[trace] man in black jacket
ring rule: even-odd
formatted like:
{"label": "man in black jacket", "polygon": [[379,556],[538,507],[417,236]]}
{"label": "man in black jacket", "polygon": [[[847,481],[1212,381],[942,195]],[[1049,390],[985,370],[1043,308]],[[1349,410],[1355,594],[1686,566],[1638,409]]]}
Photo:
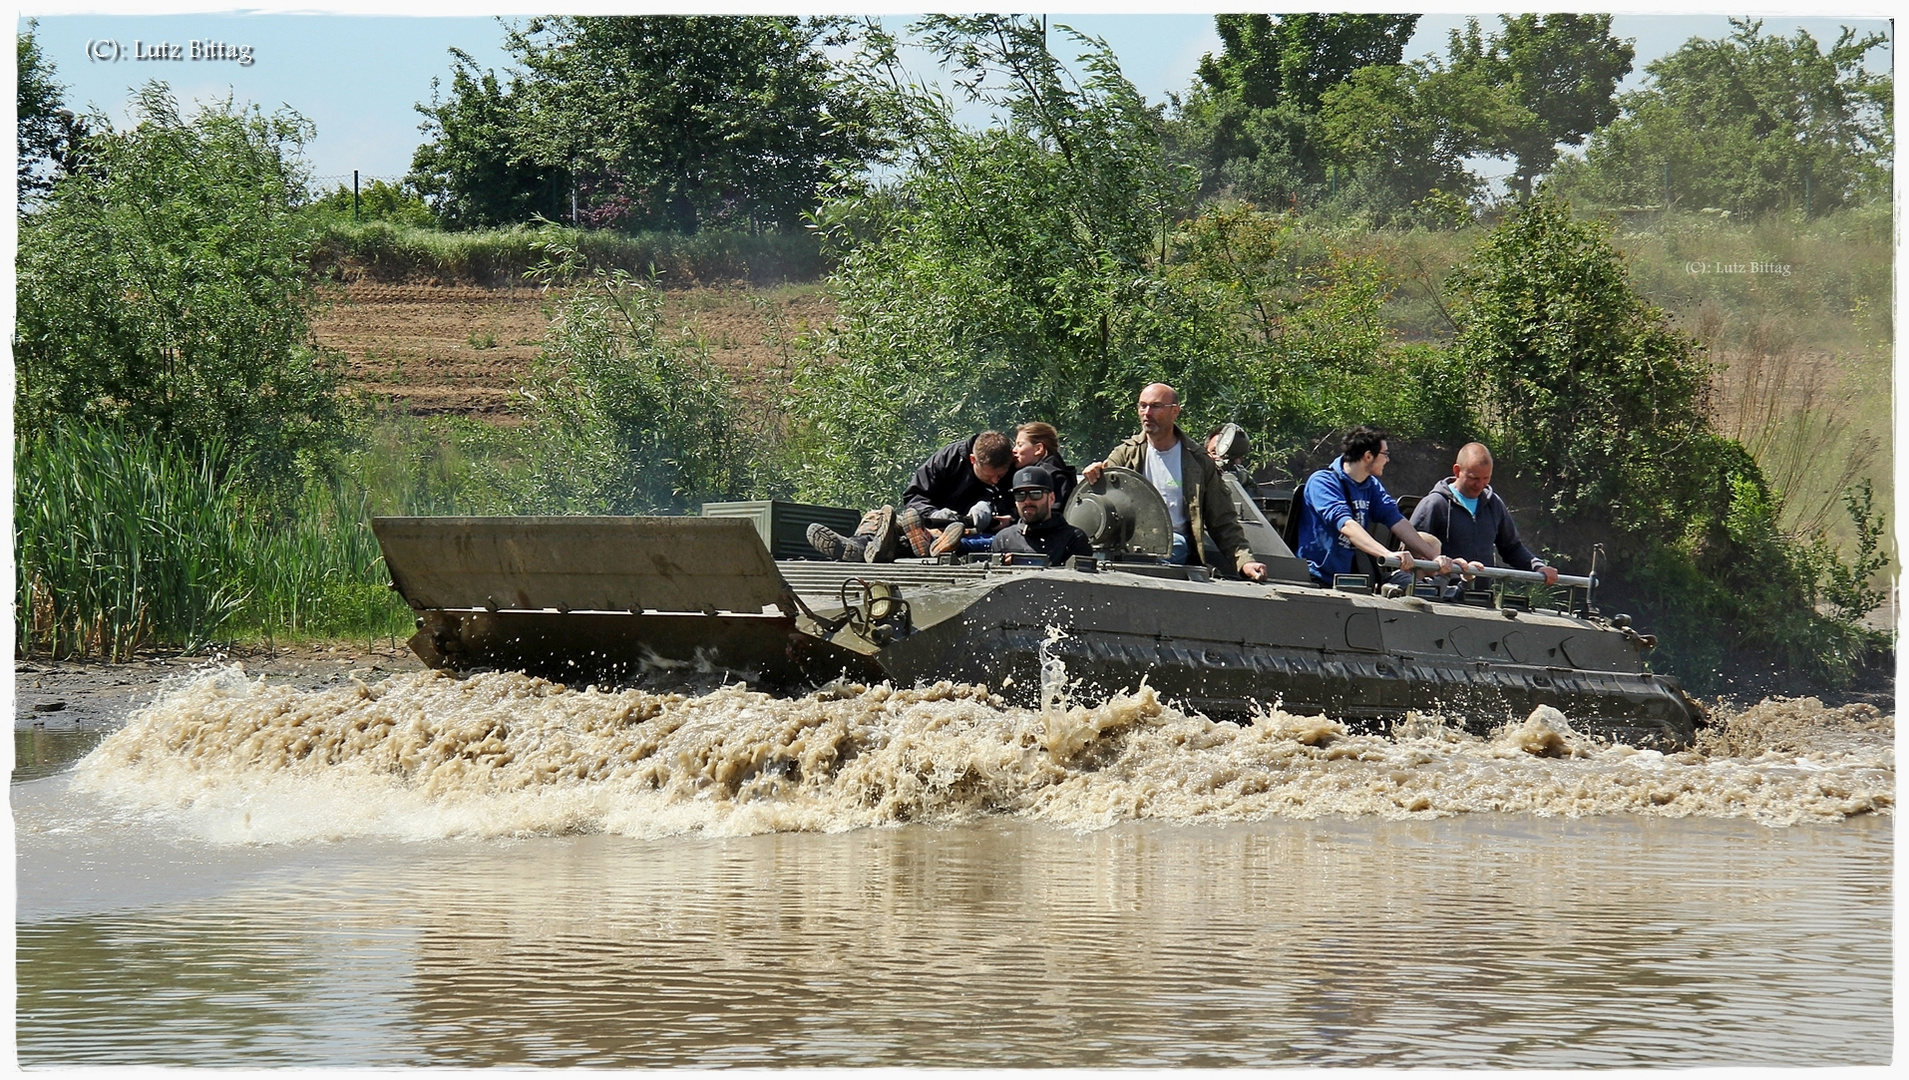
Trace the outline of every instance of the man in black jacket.
{"label": "man in black jacket", "polygon": [[1410,520],[1411,527],[1440,541],[1442,554],[1454,560],[1491,566],[1495,552],[1509,568],[1542,572],[1548,585],[1556,582],[1557,572],[1522,543],[1505,503],[1489,486],[1494,464],[1488,448],[1473,441],[1459,450],[1451,478],[1442,480],[1416,506]]}
{"label": "man in black jacket", "polygon": [[943,447],[922,464],[904,492],[904,504],[900,512],[886,506],[866,514],[854,535],[845,537],[819,523],[811,524],[806,535],[811,545],[832,560],[877,562],[893,561],[904,544],[913,556],[942,555],[954,550],[965,532],[990,535],[1013,520],[1013,502],[1006,481],[1013,462],[1012,447],[1004,434],[990,430]]}
{"label": "man in black jacket", "polygon": [[[928,551],[915,551],[916,555],[940,555],[955,551],[963,535],[991,535],[1014,520],[1014,504],[1006,481],[1014,464],[1011,441],[1001,432],[990,430],[944,447],[923,463],[904,492],[904,508],[898,515],[898,520],[912,511],[923,527],[938,531]],[[912,548],[919,538],[913,530],[904,530]]]}
{"label": "man in black jacket", "polygon": [[994,553],[1021,553],[1044,555],[1049,565],[1063,565],[1071,556],[1092,556],[1091,542],[1086,533],[1068,522],[1055,509],[1056,494],[1053,475],[1042,466],[1036,465],[1020,469],[1015,475],[1012,489],[1020,521],[1003,529],[994,535],[989,550]]}

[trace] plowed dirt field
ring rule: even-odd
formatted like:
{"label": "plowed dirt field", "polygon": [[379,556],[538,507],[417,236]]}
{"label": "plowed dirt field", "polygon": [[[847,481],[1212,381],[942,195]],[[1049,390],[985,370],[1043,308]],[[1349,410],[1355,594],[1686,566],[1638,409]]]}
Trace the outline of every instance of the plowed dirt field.
{"label": "plowed dirt field", "polygon": [[[551,315],[550,297],[542,289],[358,282],[342,286],[313,324],[318,342],[345,355],[348,387],[394,402],[415,415],[457,415],[499,423],[512,422],[516,381],[535,359]],[[709,287],[666,291],[664,298],[665,319],[673,331],[700,336],[713,359],[733,374],[747,396],[763,372],[779,369],[786,359],[775,342],[825,323],[834,311],[817,286],[795,286],[772,290]]]}

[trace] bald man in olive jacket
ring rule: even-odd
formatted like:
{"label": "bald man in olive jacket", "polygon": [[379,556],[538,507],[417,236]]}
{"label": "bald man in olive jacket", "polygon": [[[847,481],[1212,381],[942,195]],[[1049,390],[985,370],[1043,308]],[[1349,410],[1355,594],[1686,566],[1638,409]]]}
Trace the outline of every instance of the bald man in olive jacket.
{"label": "bald man in olive jacket", "polygon": [[1155,383],[1142,390],[1137,404],[1142,432],[1118,445],[1105,459],[1081,469],[1081,483],[1094,484],[1109,466],[1127,468],[1146,476],[1166,500],[1176,533],[1186,544],[1186,562],[1203,564],[1203,538],[1210,531],[1223,557],[1230,557],[1240,575],[1255,581],[1263,579],[1267,569],[1252,552],[1231,498],[1212,459],[1176,426],[1180,408],[1175,389],[1165,383]]}

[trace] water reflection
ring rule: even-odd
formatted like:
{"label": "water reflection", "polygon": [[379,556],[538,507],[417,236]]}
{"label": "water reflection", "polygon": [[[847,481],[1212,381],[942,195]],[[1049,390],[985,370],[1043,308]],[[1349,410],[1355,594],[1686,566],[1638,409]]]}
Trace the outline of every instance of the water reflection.
{"label": "water reflection", "polygon": [[50,776],[63,771],[95,748],[111,731],[107,725],[55,727],[36,723],[28,727],[14,729],[15,765],[11,779],[14,784]]}
{"label": "water reflection", "polygon": [[22,1064],[435,1065],[1225,1065],[1562,1066],[1882,1064],[1890,1059],[1890,821],[1876,818],[1776,831],[1735,821],[1604,818],[1570,821],[1485,815],[1429,821],[1324,820],[1185,827],[1139,823],[1083,835],[1003,818],[967,826],[655,841],[598,835],[489,843],[371,844],[280,849],[276,864],[223,894],[103,917],[63,913],[37,922],[24,891],[19,928],[19,1044]]}

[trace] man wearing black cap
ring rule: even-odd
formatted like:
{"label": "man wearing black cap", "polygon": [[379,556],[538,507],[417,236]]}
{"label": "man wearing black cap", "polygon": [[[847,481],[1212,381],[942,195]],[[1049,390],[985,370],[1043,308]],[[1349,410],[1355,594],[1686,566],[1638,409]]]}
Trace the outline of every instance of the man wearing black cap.
{"label": "man wearing black cap", "polygon": [[1044,555],[1050,565],[1061,565],[1074,556],[1092,556],[1092,547],[1088,536],[1055,512],[1055,488],[1053,476],[1043,467],[1037,465],[1020,469],[1014,476],[1012,492],[1020,521],[995,533],[989,549],[994,553],[1023,553]]}

